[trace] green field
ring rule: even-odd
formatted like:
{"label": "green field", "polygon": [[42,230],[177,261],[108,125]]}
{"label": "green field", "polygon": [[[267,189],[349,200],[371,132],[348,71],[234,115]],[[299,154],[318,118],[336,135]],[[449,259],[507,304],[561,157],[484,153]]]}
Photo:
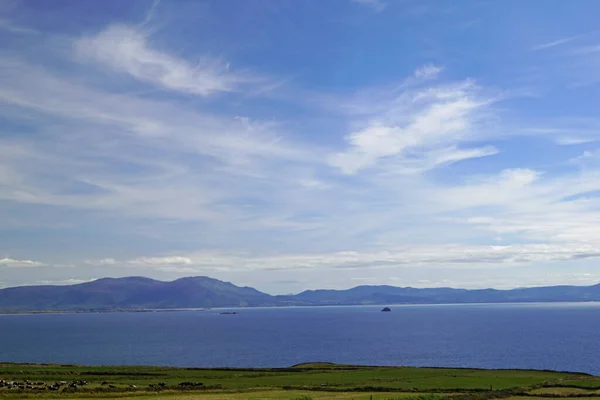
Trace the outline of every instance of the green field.
{"label": "green field", "polygon": [[355,399],[456,400],[480,400],[504,398],[512,400],[529,399],[583,397],[589,399],[599,396],[600,378],[583,374],[526,370],[490,370],[400,367],[369,367],[338,365],[324,363],[304,364],[288,368],[270,369],[214,369],[147,367],[93,367],[65,365],[16,364],[6,363],[0,366],[0,398],[120,398],[140,399],[144,398],[181,400],[188,399],[222,400],[229,399]]}

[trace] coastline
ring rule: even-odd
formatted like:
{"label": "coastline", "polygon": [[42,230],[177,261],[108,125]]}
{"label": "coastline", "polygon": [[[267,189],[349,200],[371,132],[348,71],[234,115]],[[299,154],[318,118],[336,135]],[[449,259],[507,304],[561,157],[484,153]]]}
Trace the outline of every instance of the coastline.
{"label": "coastline", "polygon": [[65,368],[79,368],[83,369],[94,368],[107,369],[107,370],[124,368],[129,369],[154,369],[177,370],[208,371],[280,371],[301,370],[324,369],[350,370],[365,369],[402,369],[456,371],[504,372],[508,371],[515,372],[541,372],[576,375],[588,377],[600,378],[599,376],[585,372],[555,369],[517,368],[492,368],[470,367],[466,366],[462,367],[452,367],[425,365],[389,365],[367,364],[341,364],[325,361],[312,361],[304,362],[288,366],[274,367],[229,367],[225,366],[203,367],[197,367],[166,365],[104,364],[55,363],[51,362],[32,362],[4,361],[0,358],[0,367],[7,366],[54,367]]}
{"label": "coastline", "polygon": [[130,309],[101,309],[79,310],[0,310],[0,315],[25,315],[48,314],[96,314],[119,313],[144,313],[167,312],[184,312],[195,311],[202,312],[209,311],[261,309],[284,309],[307,308],[373,307],[380,307],[384,306],[397,307],[426,307],[447,306],[451,307],[470,306],[523,306],[527,305],[540,306],[579,305],[592,306],[596,305],[600,306],[600,301],[543,301],[521,302],[482,302],[460,303],[400,303],[396,304],[392,303],[368,304],[329,304],[307,305],[285,305],[263,306],[237,306],[205,308],[188,308],[138,309],[134,308]]}

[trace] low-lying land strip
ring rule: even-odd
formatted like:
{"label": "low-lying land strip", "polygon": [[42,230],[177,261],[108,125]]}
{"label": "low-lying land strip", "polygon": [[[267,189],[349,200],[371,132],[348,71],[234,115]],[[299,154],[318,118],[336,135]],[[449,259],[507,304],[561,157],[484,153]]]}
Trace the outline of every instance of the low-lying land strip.
{"label": "low-lying land strip", "polygon": [[496,370],[433,368],[353,366],[324,363],[302,364],[287,368],[265,369],[216,369],[120,366],[116,367],[97,367],[66,365],[1,363],[0,368],[0,398],[75,398],[170,399],[174,400],[195,399],[215,400],[236,399],[352,399],[459,400],[518,399],[535,400],[550,398],[600,398],[600,377],[576,373],[527,370]]}

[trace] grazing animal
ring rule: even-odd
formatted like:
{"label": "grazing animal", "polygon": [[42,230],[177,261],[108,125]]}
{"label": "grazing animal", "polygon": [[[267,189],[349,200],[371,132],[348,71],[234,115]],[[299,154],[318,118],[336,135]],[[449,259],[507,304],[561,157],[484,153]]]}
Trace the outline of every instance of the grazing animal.
{"label": "grazing animal", "polygon": [[203,383],[199,382],[181,382],[177,385],[182,386],[187,386],[194,387],[203,386]]}

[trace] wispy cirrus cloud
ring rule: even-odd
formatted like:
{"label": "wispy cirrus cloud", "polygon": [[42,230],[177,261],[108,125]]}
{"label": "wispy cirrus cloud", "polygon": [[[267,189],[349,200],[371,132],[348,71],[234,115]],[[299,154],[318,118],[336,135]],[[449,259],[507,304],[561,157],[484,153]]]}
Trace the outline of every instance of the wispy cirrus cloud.
{"label": "wispy cirrus cloud", "polygon": [[184,273],[187,272],[199,272],[195,269],[191,267],[195,264],[189,257],[181,256],[163,256],[141,257],[125,260],[120,260],[113,258],[107,258],[96,260],[85,260],[84,264],[92,266],[98,266],[115,268],[124,267],[141,268],[159,271],[168,271]]}
{"label": "wispy cirrus cloud", "polygon": [[[506,288],[560,284],[594,284],[600,275],[575,268],[570,271],[559,271],[549,274],[536,265],[556,265],[563,262],[578,263],[588,261],[594,263],[600,256],[600,247],[590,244],[556,244],[483,245],[448,244],[399,246],[376,250],[346,251],[323,253],[297,253],[262,255],[234,252],[203,251],[180,256],[189,259],[190,263],[177,263],[166,259],[174,256],[152,257],[141,257],[123,260],[113,259],[108,263],[101,264],[102,260],[86,262],[87,266],[81,266],[76,270],[85,276],[95,273],[100,266],[105,275],[116,277],[143,274],[164,280],[193,275],[207,275],[221,279],[230,280],[239,285],[252,285],[273,294],[295,292],[313,288],[345,288],[358,284],[380,284],[383,278],[387,283],[399,286],[426,287],[459,287],[478,288],[493,287]],[[68,284],[81,283],[92,279],[73,278],[62,280],[49,279],[29,282],[33,284]],[[164,258],[166,262],[131,263],[145,258],[150,259]],[[38,275],[50,269],[50,276],[60,272],[60,267],[35,270]],[[542,277],[532,277],[533,270]],[[514,280],[515,276],[520,277],[517,285]],[[257,275],[263,276],[261,280],[255,279]],[[507,278],[507,270],[513,278]],[[281,280],[287,276],[286,284]]]}
{"label": "wispy cirrus cloud", "polygon": [[32,283],[32,284],[37,285],[53,285],[51,286],[59,285],[57,286],[64,285],[74,285],[89,282],[90,282],[96,279],[93,278],[89,279],[74,279],[52,280],[39,280]]}
{"label": "wispy cirrus cloud", "polygon": [[6,19],[0,19],[0,30],[4,30],[14,34],[31,35],[38,35],[40,32],[34,29],[18,25]]}
{"label": "wispy cirrus cloud", "polygon": [[20,268],[37,267],[45,265],[41,262],[30,260],[23,260],[8,258],[0,258],[0,268]]}
{"label": "wispy cirrus cloud", "polygon": [[271,271],[299,271],[314,270],[325,273],[343,270],[373,270],[403,268],[416,269],[426,267],[449,270],[524,266],[541,262],[554,262],[600,258],[600,246],[593,244],[564,243],[542,244],[534,244],[510,245],[472,245],[456,244],[399,246],[383,250],[343,251],[326,253],[253,255],[249,253],[206,251],[191,253],[185,256],[141,257],[129,260],[106,259],[86,262],[91,265],[107,265],[113,267],[135,266],[152,270],[203,273],[207,271],[217,271],[233,273]]}
{"label": "wispy cirrus cloud", "polygon": [[185,265],[189,265],[193,263],[188,257],[176,256],[165,256],[163,257],[143,257],[134,259],[127,262],[133,264],[137,264],[142,265],[146,264],[155,265],[170,264]]}
{"label": "wispy cirrus cloud", "polygon": [[582,36],[578,35],[574,36],[566,37],[555,40],[549,42],[543,43],[533,46],[531,50],[533,51],[537,51],[544,50],[560,46],[574,41],[580,38]]}
{"label": "wispy cirrus cloud", "polygon": [[[175,219],[210,219],[222,214],[234,218],[237,213],[232,205],[230,212],[220,213],[215,205],[219,203],[235,203],[236,193],[218,189],[216,182],[227,182],[229,186],[239,184],[239,193],[250,188],[246,182],[249,176],[260,177],[264,169],[285,161],[290,166],[318,159],[317,153],[297,144],[292,145],[276,125],[234,116],[217,116],[168,102],[102,91],[81,85],[20,60],[1,59],[0,68],[6,76],[12,77],[0,90],[0,99],[12,108],[3,109],[6,116],[14,115],[15,108],[30,113],[37,119],[53,118],[57,125],[38,128],[40,134],[61,138],[63,145],[49,152],[44,142],[27,141],[7,136],[0,151],[5,156],[0,164],[0,182],[5,184],[0,198],[12,201],[53,206],[64,206],[141,216]],[[201,167],[214,169],[212,174],[204,175],[197,169]]]}
{"label": "wispy cirrus cloud", "polygon": [[414,77],[421,79],[432,79],[437,77],[439,73],[443,72],[443,67],[438,66],[431,64],[428,64],[416,69],[414,73]]}
{"label": "wispy cirrus cloud", "polygon": [[[492,100],[481,96],[477,87],[471,81],[429,87],[405,90],[388,104],[387,109],[370,118],[365,126],[347,135],[346,139],[348,146],[346,151],[331,155],[329,159],[331,164],[347,174],[353,174],[362,169],[371,167],[381,162],[388,162],[387,167],[396,168],[399,172],[422,171],[440,165],[471,158],[476,158],[494,154],[498,151],[492,146],[477,148],[458,148],[458,142],[467,142],[472,135],[475,127],[485,113]],[[423,78],[437,74],[437,68],[427,66],[415,71],[415,76]]]}
{"label": "wispy cirrus cloud", "polygon": [[291,255],[276,255],[264,257],[255,257],[248,255],[233,256],[225,254],[208,254],[206,259],[200,254],[190,256],[192,265],[248,269],[252,271],[264,269],[275,269],[288,270],[309,268],[321,270],[325,268],[338,269],[388,269],[403,265],[413,268],[425,266],[448,268],[477,268],[483,265],[532,263],[542,261],[558,261],[600,257],[600,246],[577,244],[566,245],[560,244],[551,245],[543,244],[478,246],[474,245],[450,245],[420,245],[407,247],[391,248],[384,251],[344,251],[331,253],[307,255],[303,254]]}
{"label": "wispy cirrus cloud", "polygon": [[265,83],[263,80],[244,71],[238,72],[231,71],[230,64],[208,57],[202,57],[194,64],[155,48],[149,43],[149,34],[132,27],[123,25],[114,25],[94,36],[84,37],[75,42],[74,47],[77,55],[83,60],[89,60],[116,72],[127,74],[138,80],[169,90],[204,96],[216,93],[237,91],[247,85]]}
{"label": "wispy cirrus cloud", "polygon": [[461,219],[455,219],[455,222],[466,223],[502,236],[507,235],[529,241],[556,244],[566,243],[579,244],[583,247],[600,243],[600,237],[593,227],[600,219],[600,200],[597,195],[600,188],[597,180],[600,173],[597,164],[591,168],[564,174],[558,177],[550,177],[536,171],[524,169],[506,170],[496,175],[484,178],[480,181],[436,191],[439,198],[430,205],[440,210],[450,211],[469,210],[468,216]]}

